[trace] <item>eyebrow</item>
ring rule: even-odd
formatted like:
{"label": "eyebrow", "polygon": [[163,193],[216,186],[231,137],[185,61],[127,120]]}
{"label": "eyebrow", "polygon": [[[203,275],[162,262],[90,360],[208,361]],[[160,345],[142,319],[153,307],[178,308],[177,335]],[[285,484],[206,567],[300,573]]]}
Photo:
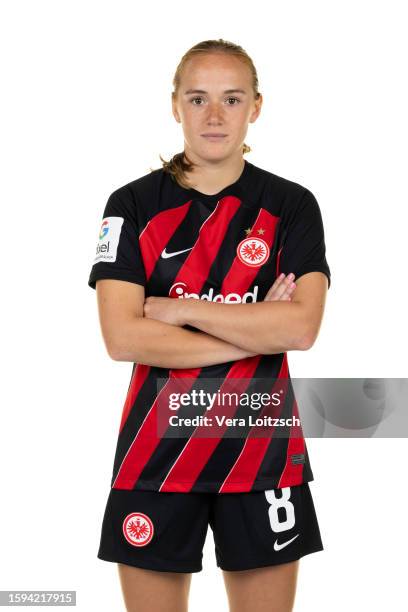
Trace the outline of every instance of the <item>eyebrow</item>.
{"label": "eyebrow", "polygon": [[[198,89],[189,89],[184,92],[185,95],[196,93],[199,94],[204,94],[208,93],[207,91]],[[241,89],[237,88],[239,89],[229,89],[224,91],[223,93],[225,94],[236,93],[240,93],[246,95],[246,94],[245,90]]]}

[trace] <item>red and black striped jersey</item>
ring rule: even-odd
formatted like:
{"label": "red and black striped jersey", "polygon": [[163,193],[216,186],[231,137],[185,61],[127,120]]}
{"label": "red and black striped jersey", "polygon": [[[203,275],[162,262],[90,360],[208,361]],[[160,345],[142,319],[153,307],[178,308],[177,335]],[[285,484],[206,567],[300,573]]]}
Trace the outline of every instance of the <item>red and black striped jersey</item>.
{"label": "red and black striped jersey", "polygon": [[[321,271],[327,276],[329,288],[331,274],[326,258],[324,231],[320,208],[312,192],[299,184],[260,168],[245,160],[244,168],[238,180],[213,196],[195,190],[182,188],[163,168],[157,169],[115,190],[109,197],[105,207],[94,260],[88,282],[94,290],[99,279],[119,279],[144,285],[146,295],[172,297],[176,299],[191,298],[233,303],[262,301],[280,272],[295,274],[295,281],[308,272]],[[263,354],[221,364],[180,370],[134,363],[120,421],[111,485],[115,489],[135,489],[166,492],[247,492],[297,485],[314,479],[302,428],[293,417],[300,416],[290,380],[287,356],[285,352],[278,354]],[[269,382],[270,392],[286,384],[284,399],[274,413],[287,423],[279,433],[274,425],[262,428],[265,435],[256,434],[256,427],[247,425],[240,435],[232,435],[232,425],[218,423],[212,436],[203,436],[203,425],[192,426],[184,436],[170,436],[158,433],[157,422],[165,392],[183,378],[184,388],[197,390],[208,381],[217,380],[219,390],[241,382],[240,391],[256,388],[257,381]],[[212,416],[226,412],[228,417],[239,418],[246,410],[238,404],[227,407],[217,403],[212,410]],[[191,407],[180,405],[176,416],[191,415]],[[208,415],[208,406],[197,409]]]}

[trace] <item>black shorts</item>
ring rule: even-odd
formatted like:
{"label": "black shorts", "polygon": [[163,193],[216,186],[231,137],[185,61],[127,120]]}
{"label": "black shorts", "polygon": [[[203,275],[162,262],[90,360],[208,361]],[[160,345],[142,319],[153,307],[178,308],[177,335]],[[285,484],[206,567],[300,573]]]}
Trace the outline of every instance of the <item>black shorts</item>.
{"label": "black shorts", "polygon": [[253,492],[220,494],[216,493],[188,493],[111,489],[104,514],[98,558],[105,560],[158,571],[185,572],[198,572],[202,570],[203,548],[209,524],[212,528],[217,566],[224,570],[243,570],[289,562],[313,552],[324,550],[309,484],[306,482],[297,486]]}

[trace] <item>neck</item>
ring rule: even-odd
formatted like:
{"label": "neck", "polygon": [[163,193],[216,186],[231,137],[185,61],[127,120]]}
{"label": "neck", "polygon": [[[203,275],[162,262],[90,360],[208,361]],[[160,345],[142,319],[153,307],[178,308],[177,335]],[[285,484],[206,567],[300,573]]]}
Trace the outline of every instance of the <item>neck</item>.
{"label": "neck", "polygon": [[243,171],[245,165],[245,161],[242,156],[233,160],[229,159],[214,163],[202,162],[197,163],[188,153],[187,155],[193,162],[196,165],[192,172],[186,173],[186,176],[189,187],[193,188],[200,192],[208,195],[212,195],[220,192],[223,188],[236,182]]}

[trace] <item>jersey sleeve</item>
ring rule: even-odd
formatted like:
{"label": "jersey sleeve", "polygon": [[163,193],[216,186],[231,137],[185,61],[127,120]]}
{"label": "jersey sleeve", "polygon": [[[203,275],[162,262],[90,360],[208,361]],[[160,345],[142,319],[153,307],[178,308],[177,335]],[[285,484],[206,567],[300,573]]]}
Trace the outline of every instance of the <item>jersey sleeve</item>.
{"label": "jersey sleeve", "polygon": [[306,190],[295,212],[289,220],[282,241],[283,242],[279,261],[279,272],[287,275],[292,272],[295,274],[295,282],[304,274],[314,271],[320,271],[327,276],[329,289],[331,284],[331,272],[326,259],[326,252],[323,222],[319,205],[315,197],[310,191]]}
{"label": "jersey sleeve", "polygon": [[88,285],[95,290],[97,280],[104,279],[116,279],[146,285],[146,277],[139,242],[139,227],[135,202],[131,195],[120,194],[116,190],[109,197],[105,206],[96,246],[96,252],[88,281]]}

